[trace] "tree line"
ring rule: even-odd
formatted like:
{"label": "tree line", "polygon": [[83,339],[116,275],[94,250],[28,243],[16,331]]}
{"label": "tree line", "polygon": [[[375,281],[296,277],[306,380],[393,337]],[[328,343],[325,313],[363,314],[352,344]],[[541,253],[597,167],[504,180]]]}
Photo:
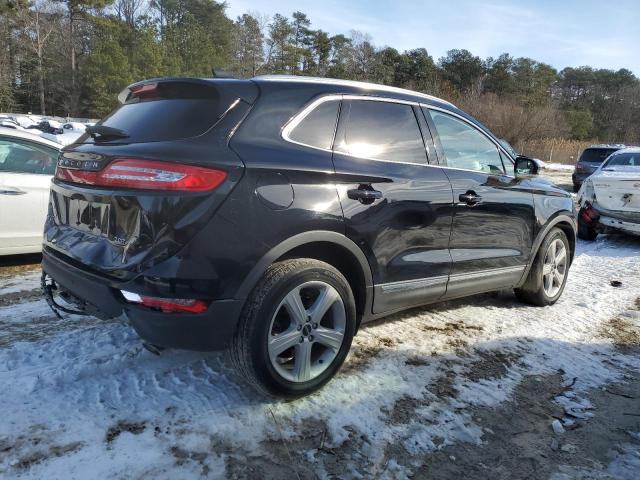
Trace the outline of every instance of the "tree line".
{"label": "tree line", "polygon": [[291,17],[279,14],[272,17],[247,13],[233,20],[226,15],[226,4],[210,0],[0,0],[0,111],[30,112],[64,116],[99,118],[115,107],[117,93],[128,84],[141,79],[162,76],[211,76],[213,66],[244,78],[262,74],[292,74],[360,80],[407,88],[448,99],[479,118],[500,136],[512,142],[557,137],[631,143],[640,141],[640,80],[625,68],[616,71],[585,66],[558,70],[547,64],[528,58],[517,58],[505,53],[495,58],[481,58],[464,49],[451,50],[442,58],[434,59],[424,47],[401,52],[391,46],[377,46],[368,34],[356,31],[336,35],[313,27],[311,20],[304,12],[294,12]]}

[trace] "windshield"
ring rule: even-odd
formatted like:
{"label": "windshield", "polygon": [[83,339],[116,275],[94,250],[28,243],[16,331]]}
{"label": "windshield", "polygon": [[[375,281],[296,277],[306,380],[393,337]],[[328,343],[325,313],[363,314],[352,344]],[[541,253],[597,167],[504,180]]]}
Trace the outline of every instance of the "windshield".
{"label": "windshield", "polygon": [[603,169],[607,169],[613,167],[640,167],[640,152],[635,153],[624,153],[613,155],[609,159],[604,166],[603,164]]}
{"label": "windshield", "polygon": [[579,160],[580,162],[584,162],[600,164],[610,155],[618,150],[614,148],[589,148],[584,150]]}

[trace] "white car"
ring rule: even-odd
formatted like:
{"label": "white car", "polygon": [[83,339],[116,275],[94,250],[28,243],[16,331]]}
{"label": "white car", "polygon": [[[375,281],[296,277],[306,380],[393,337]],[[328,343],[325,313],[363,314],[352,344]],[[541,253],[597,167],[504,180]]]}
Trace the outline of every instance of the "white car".
{"label": "white car", "polygon": [[42,133],[41,137],[54,141],[63,145],[67,145],[73,143],[86,132],[86,125],[78,122],[70,122],[64,124],[53,133]]}
{"label": "white car", "polygon": [[598,234],[612,229],[634,234],[640,235],[640,147],[631,147],[619,150],[611,154],[594,173],[589,176],[584,182],[578,193],[578,236],[583,239],[594,240]]}
{"label": "white car", "polygon": [[62,145],[33,134],[26,130],[0,128],[0,255],[33,253],[41,251],[43,230],[47,212],[50,185],[51,179],[55,171],[57,159]]}

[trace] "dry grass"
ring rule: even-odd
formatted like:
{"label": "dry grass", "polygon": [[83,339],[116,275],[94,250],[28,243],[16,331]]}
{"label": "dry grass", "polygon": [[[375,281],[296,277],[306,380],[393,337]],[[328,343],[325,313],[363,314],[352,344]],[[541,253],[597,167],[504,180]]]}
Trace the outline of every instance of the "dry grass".
{"label": "dry grass", "polygon": [[566,164],[574,164],[582,151],[590,145],[598,142],[592,141],[569,140],[560,138],[549,138],[545,139],[540,139],[517,142],[514,147],[517,151],[534,158],[538,158],[546,162]]}

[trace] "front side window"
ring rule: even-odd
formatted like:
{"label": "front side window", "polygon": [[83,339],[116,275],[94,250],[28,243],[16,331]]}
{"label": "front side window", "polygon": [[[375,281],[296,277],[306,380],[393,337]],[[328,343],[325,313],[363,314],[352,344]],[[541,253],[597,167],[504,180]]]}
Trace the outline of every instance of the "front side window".
{"label": "front side window", "polygon": [[335,130],[339,107],[339,100],[330,100],[319,104],[295,126],[288,134],[288,138],[295,142],[314,147],[324,149],[331,149]]}
{"label": "front side window", "polygon": [[442,112],[431,110],[430,114],[438,134],[446,159],[446,166],[498,175],[504,174],[502,162],[498,149],[494,143],[478,130],[465,122]]}
{"label": "front side window", "polygon": [[0,171],[4,172],[19,173],[42,174],[54,175],[58,153],[56,150],[48,147],[13,140],[3,139],[0,142]]}
{"label": "front side window", "polygon": [[389,161],[426,164],[426,152],[421,133],[412,106],[404,104],[369,100],[350,100],[343,103],[340,124],[340,133],[335,142],[334,150],[343,153],[359,157]]}

